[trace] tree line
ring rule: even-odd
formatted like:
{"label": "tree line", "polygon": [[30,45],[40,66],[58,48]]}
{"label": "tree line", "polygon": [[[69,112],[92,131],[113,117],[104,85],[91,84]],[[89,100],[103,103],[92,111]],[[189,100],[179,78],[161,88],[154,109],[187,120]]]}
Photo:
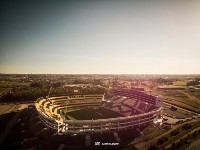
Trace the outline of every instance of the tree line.
{"label": "tree line", "polygon": [[[19,102],[34,101],[40,97],[45,97],[49,94],[50,86],[41,86],[34,84],[36,85],[32,86],[24,88],[25,87],[15,88],[13,89],[9,92],[1,97],[1,102]],[[85,94],[102,94],[106,91],[103,88],[99,87],[89,87],[85,88],[81,87],[52,87],[50,92],[50,96],[68,95]]]}

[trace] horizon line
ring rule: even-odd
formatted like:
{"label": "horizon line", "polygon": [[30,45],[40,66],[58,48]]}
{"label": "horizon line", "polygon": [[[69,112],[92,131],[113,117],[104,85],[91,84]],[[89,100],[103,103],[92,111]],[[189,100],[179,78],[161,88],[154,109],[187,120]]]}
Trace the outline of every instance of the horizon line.
{"label": "horizon line", "polygon": [[144,74],[146,73],[0,73],[0,75],[3,74],[7,74],[12,75],[16,74],[21,75],[27,74],[28,75],[32,75],[30,74],[35,75],[200,75],[200,72],[199,74],[197,73],[179,73],[181,74],[174,73],[176,74],[170,73],[151,73],[153,74],[149,73]]}

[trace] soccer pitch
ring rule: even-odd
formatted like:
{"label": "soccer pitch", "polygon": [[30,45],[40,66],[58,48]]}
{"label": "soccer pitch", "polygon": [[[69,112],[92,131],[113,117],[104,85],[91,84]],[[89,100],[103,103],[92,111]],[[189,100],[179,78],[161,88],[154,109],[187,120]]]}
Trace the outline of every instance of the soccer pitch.
{"label": "soccer pitch", "polygon": [[67,112],[66,114],[68,118],[78,120],[84,120],[101,119],[114,118],[118,117],[122,117],[123,116],[118,113],[113,111],[105,108],[100,107],[98,108],[85,108],[74,111]]}

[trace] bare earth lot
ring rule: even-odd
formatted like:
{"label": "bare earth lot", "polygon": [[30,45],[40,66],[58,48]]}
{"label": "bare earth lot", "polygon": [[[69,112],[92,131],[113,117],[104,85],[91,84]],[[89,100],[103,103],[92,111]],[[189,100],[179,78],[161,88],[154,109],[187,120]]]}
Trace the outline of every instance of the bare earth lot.
{"label": "bare earth lot", "polygon": [[12,111],[15,107],[17,105],[11,104],[0,104],[0,115],[5,114]]}

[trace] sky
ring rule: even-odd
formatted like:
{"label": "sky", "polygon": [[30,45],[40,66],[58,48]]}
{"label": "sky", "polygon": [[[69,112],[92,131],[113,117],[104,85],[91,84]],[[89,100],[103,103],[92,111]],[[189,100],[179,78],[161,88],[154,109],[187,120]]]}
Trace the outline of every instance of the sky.
{"label": "sky", "polygon": [[200,1],[177,0],[177,1],[152,0],[122,1],[115,0],[67,1],[41,1],[5,0],[0,1],[0,73],[12,73],[61,74],[200,74]]}

